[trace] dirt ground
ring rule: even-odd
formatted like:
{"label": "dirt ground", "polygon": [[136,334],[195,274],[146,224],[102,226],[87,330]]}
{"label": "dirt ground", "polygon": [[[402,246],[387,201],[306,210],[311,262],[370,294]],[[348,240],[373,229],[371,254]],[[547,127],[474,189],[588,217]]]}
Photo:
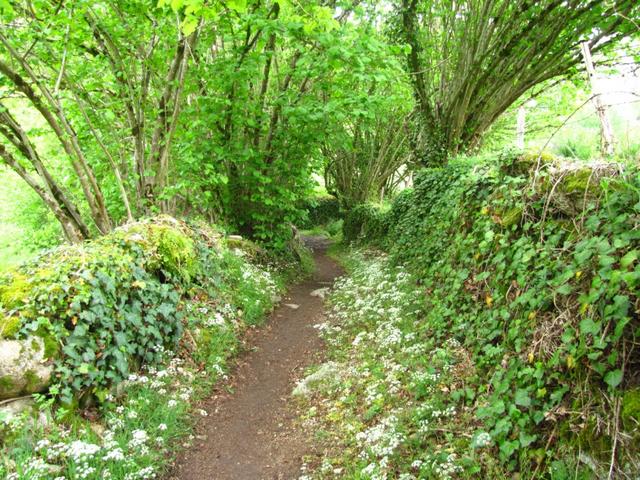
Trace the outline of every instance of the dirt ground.
{"label": "dirt ground", "polygon": [[312,447],[304,432],[294,425],[297,417],[296,402],[290,395],[296,378],[300,378],[307,366],[319,360],[323,347],[314,325],[322,322],[324,311],[323,298],[310,294],[319,289],[329,287],[341,272],[339,268],[325,253],[327,242],[317,238],[311,238],[306,241],[313,250],[317,268],[312,278],[291,288],[279,307],[273,312],[264,327],[252,332],[245,341],[251,350],[242,356],[229,382],[219,387],[203,407],[210,414],[199,421],[193,446],[179,457],[168,478],[172,480],[225,480],[298,479],[303,456],[311,452]]}

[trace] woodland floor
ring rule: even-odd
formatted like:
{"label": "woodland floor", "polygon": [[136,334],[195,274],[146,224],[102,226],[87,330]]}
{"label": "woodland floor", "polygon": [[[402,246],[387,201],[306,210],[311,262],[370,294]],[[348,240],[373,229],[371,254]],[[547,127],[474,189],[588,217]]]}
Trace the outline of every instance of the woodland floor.
{"label": "woodland floor", "polygon": [[279,307],[275,309],[265,326],[250,333],[245,341],[249,351],[240,357],[238,364],[229,381],[221,385],[203,406],[209,415],[201,419],[197,425],[194,445],[180,456],[168,478],[172,480],[266,480],[299,478],[303,455],[312,454],[313,447],[304,431],[296,425],[297,411],[296,403],[290,395],[296,381],[303,376],[305,368],[321,358],[323,346],[314,325],[321,323],[324,312],[323,297],[310,295],[316,290],[329,287],[342,271],[325,253],[328,243],[320,238],[307,238],[307,244],[313,249],[316,267],[313,277],[291,288]]}

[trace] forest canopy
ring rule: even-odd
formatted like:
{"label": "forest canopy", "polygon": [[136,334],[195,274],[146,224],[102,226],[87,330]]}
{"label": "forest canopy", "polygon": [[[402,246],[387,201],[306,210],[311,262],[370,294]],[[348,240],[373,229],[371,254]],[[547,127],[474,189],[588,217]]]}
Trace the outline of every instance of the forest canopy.
{"label": "forest canopy", "polygon": [[110,232],[116,225],[159,212],[223,222],[254,238],[282,248],[304,213],[301,201],[315,188],[314,171],[324,177],[327,190],[346,208],[389,193],[418,166],[444,164],[452,155],[476,150],[499,118],[535,87],[547,88],[553,79],[577,76],[581,66],[580,44],[586,41],[594,55],[608,56],[636,34],[639,6],[632,0],[515,2],[490,0],[470,2],[404,0],[396,2],[252,1],[215,2],[195,1],[1,1],[0,6],[0,155],[2,162],[32,190],[71,243]]}

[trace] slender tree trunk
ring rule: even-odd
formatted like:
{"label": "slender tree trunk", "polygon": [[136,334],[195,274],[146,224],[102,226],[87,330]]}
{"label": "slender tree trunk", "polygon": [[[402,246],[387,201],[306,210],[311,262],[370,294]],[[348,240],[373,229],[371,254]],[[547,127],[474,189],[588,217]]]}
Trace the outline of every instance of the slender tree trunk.
{"label": "slender tree trunk", "polygon": [[87,238],[76,223],[74,218],[65,211],[47,189],[42,186],[35,177],[32,176],[2,144],[0,144],[0,158],[15,172],[37,193],[54,215],[61,225],[65,236],[67,240],[73,243],[77,243],[82,241]]}
{"label": "slender tree trunk", "polygon": [[[169,157],[172,139],[181,109],[182,93],[184,87],[185,77],[189,61],[189,56],[195,47],[198,37],[200,24],[193,33],[187,37],[181,37],[171,66],[167,74],[165,90],[159,100],[158,105],[159,114],[152,138],[151,151],[149,157],[150,166],[154,171],[154,176],[145,178],[145,186],[144,191],[147,202],[155,203],[157,197],[167,185],[169,169]],[[167,205],[162,205],[163,211]]]}
{"label": "slender tree trunk", "polygon": [[79,145],[76,133],[67,120],[61,105],[41,82],[22,56],[9,44],[4,36],[0,32],[0,40],[10,52],[12,57],[20,64],[29,77],[38,87],[47,101],[49,108],[22,76],[13,70],[5,63],[0,60],[0,70],[15,86],[21,92],[28,98],[31,103],[40,113],[55,133],[62,147],[69,157],[80,182],[86,200],[90,208],[94,222],[101,233],[108,233],[112,227],[111,220],[107,211],[103,195],[94,173],[83,153]]}
{"label": "slender tree trunk", "polygon": [[73,94],[76,99],[77,104],[80,111],[95,139],[101,149],[107,158],[114,173],[115,177],[126,212],[128,221],[133,221],[134,217],[133,216],[127,192],[121,174],[120,169],[109,151],[101,139],[85,109],[80,98],[74,90]]}
{"label": "slender tree trunk", "polygon": [[75,228],[81,232],[84,238],[90,238],[90,231],[84,222],[78,209],[74,203],[57,183],[48,171],[41,160],[35,148],[31,143],[27,135],[18,123],[4,106],[0,103],[0,134],[4,136],[32,165],[42,181],[50,196],[54,198],[61,210],[63,210],[75,226]]}

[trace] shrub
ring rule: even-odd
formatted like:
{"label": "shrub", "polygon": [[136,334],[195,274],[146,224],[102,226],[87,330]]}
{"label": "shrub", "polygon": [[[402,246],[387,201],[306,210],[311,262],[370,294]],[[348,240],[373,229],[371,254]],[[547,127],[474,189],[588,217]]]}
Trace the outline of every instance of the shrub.
{"label": "shrub", "polygon": [[344,239],[348,242],[364,239],[371,242],[381,239],[386,235],[387,227],[387,222],[384,211],[378,206],[373,204],[362,204],[356,206],[347,213],[342,227]]}
{"label": "shrub", "polygon": [[334,196],[326,195],[318,196],[308,198],[302,208],[307,211],[307,217],[301,225],[301,228],[311,228],[315,226],[324,225],[341,217],[339,201]]}
{"label": "shrub", "polygon": [[161,361],[165,350],[175,351],[183,334],[184,312],[183,299],[188,297],[194,289],[200,289],[218,299],[226,290],[242,291],[241,302],[235,307],[241,309],[247,321],[254,322],[270,307],[275,286],[267,274],[250,266],[246,260],[223,248],[218,240],[219,236],[203,227],[193,227],[166,216],[124,226],[109,235],[85,244],[60,247],[18,268],[0,280],[0,312],[2,336],[22,338],[32,335],[43,337],[47,357],[54,361],[59,385],[54,389],[64,401],[104,399],[113,387],[144,365],[154,365]]}

